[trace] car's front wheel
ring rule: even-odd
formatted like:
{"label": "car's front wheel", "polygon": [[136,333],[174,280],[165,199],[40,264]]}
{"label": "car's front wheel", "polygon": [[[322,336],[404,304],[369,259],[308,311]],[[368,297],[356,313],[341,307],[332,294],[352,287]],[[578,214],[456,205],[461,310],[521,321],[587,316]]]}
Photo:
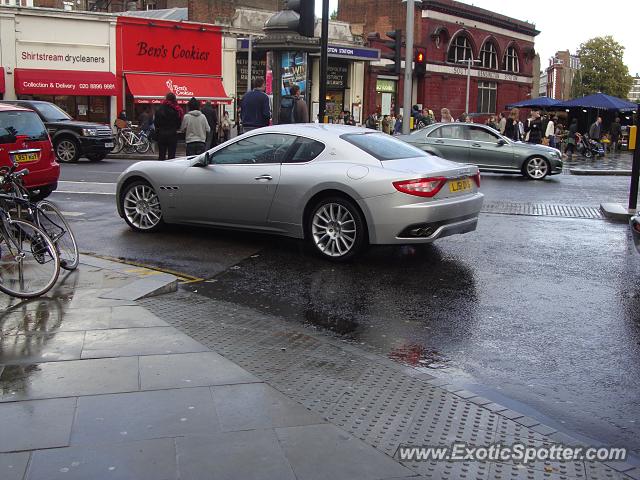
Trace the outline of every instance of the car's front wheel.
{"label": "car's front wheel", "polygon": [[551,168],[549,162],[545,159],[541,157],[533,157],[528,159],[523,166],[523,174],[528,178],[534,180],[541,180],[545,178],[549,173]]}
{"label": "car's front wheel", "polygon": [[365,221],[360,211],[351,200],[341,197],[327,197],[315,204],[311,210],[307,224],[307,238],[314,250],[322,257],[332,261],[347,261],[358,254],[366,247],[368,240]]}
{"label": "car's front wheel", "polygon": [[80,156],[80,152],[79,147],[76,141],[68,137],[64,137],[56,141],[55,146],[55,151],[57,159],[61,162],[70,163],[77,162]]}
{"label": "car's front wheel", "polygon": [[126,223],[134,230],[144,232],[149,232],[158,230],[164,225],[161,206],[158,195],[150,184],[141,180],[137,180],[125,186],[120,197],[121,207]]}

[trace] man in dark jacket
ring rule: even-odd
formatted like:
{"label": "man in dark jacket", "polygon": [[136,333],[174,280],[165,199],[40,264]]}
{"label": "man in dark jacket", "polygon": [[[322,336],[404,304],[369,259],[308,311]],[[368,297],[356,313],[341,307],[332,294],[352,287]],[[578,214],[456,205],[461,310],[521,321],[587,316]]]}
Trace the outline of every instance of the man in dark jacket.
{"label": "man in dark jacket", "polygon": [[201,112],[206,118],[210,128],[211,129],[207,136],[205,148],[207,150],[217,145],[218,141],[218,113],[217,109],[213,107],[210,101],[207,101],[205,105],[201,110]]}
{"label": "man in dark jacket", "polygon": [[532,117],[527,129],[529,136],[528,143],[537,144],[541,143],[543,133],[542,128],[542,123],[540,113],[536,111],[532,112]]}
{"label": "man in dark jacket", "polygon": [[596,121],[592,124],[589,130],[589,137],[594,140],[599,142],[601,138],[601,127],[602,119],[601,117],[597,117]]}
{"label": "man in dark jacket", "polygon": [[154,122],[157,134],[157,140],[159,152],[159,160],[171,159],[175,158],[177,143],[178,130],[180,129],[184,113],[181,107],[177,104],[176,95],[170,92],[166,94],[165,100],[156,112]]}
{"label": "man in dark jacket", "polygon": [[264,78],[259,77],[254,80],[254,87],[252,91],[245,94],[242,99],[241,106],[242,123],[244,132],[263,127],[268,126],[271,118],[271,112],[269,98],[265,93],[265,82]]}
{"label": "man in dark jacket", "polygon": [[611,141],[611,150],[614,154],[617,153],[617,149],[619,140],[622,132],[621,129],[620,118],[616,117],[615,121],[611,125],[610,129]]}
{"label": "man in dark jacket", "polygon": [[300,87],[294,84],[290,89],[290,94],[294,97],[295,101],[294,106],[294,119],[295,123],[309,123],[309,114],[308,107],[304,99],[300,94]]}

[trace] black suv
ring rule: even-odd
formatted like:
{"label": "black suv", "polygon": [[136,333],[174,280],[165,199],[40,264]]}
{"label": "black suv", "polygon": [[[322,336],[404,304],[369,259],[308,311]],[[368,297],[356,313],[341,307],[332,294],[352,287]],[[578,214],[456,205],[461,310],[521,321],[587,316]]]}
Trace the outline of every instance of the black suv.
{"label": "black suv", "polygon": [[92,161],[99,161],[105,158],[114,146],[114,136],[110,127],[102,124],[74,120],[63,110],[56,105],[49,102],[28,100],[5,100],[0,103],[12,104],[33,110],[41,117],[51,138],[56,156],[59,162],[76,162],[81,157],[86,157]]}

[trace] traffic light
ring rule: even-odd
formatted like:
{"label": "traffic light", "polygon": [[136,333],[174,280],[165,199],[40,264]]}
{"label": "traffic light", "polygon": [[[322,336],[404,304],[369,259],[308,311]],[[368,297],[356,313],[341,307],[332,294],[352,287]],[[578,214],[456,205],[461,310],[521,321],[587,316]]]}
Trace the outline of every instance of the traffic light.
{"label": "traffic light", "polygon": [[314,37],[315,23],[315,0],[286,0],[285,5],[285,9],[296,11],[299,15],[299,21],[295,30],[301,35],[307,37]]}
{"label": "traffic light", "polygon": [[414,70],[417,75],[424,75],[426,72],[426,57],[425,53],[423,49],[416,49],[414,57],[414,63],[415,65]]}
{"label": "traffic light", "polygon": [[401,74],[402,58],[402,30],[397,29],[386,33],[386,36],[393,40],[391,41],[386,41],[382,43],[392,51],[390,53],[384,52],[381,54],[382,58],[393,60],[393,64],[388,66],[389,71],[396,74]]}

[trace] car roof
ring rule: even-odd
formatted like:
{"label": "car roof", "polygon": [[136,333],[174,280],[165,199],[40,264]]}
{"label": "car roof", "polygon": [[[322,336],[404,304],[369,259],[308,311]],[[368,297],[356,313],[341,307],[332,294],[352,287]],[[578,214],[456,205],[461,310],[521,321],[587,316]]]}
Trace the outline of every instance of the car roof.
{"label": "car roof", "polygon": [[27,111],[31,112],[33,110],[26,108],[13,104],[7,103],[1,103],[0,101],[0,112],[3,111]]}
{"label": "car roof", "polygon": [[282,124],[259,128],[255,133],[278,133],[296,135],[307,135],[311,137],[326,139],[327,140],[336,138],[347,133],[382,133],[375,130],[352,126],[339,124],[328,124],[307,123],[303,124]]}

